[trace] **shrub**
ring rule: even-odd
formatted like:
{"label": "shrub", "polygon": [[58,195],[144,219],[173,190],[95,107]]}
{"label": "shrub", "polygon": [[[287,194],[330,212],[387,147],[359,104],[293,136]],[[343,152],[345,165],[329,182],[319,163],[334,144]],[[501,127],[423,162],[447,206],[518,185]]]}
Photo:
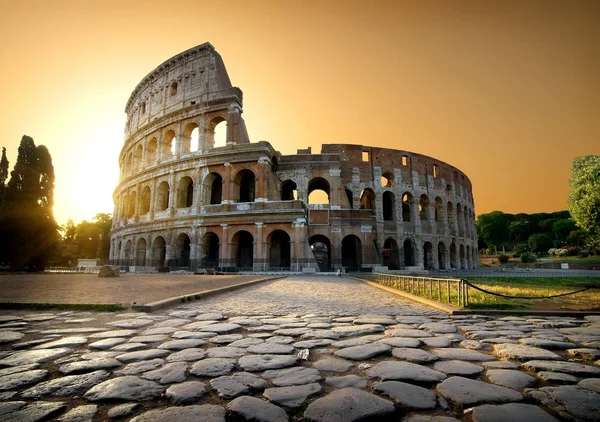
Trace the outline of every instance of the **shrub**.
{"label": "shrub", "polygon": [[590,256],[590,252],[587,250],[582,250],[581,252],[580,250],[579,256],[583,258],[586,258]]}
{"label": "shrub", "polygon": [[551,238],[547,235],[543,233],[537,233],[530,236],[528,240],[528,243],[530,247],[532,252],[543,253],[549,250],[553,246],[553,242]]}
{"label": "shrub", "polygon": [[568,254],[568,250],[565,248],[560,248],[562,249],[557,249],[556,254],[558,256],[567,256]]}
{"label": "shrub", "polygon": [[519,257],[520,255],[528,250],[528,245],[523,243],[521,243],[517,245],[516,246],[514,249],[514,255],[516,255],[516,257]]}
{"label": "shrub", "polygon": [[567,248],[567,255],[570,256],[576,256],[578,255],[580,250],[579,248],[575,246],[572,246]]}
{"label": "shrub", "polygon": [[521,254],[520,258],[522,263],[532,263],[536,261],[537,260],[537,256],[533,254],[526,252],[522,254]]}
{"label": "shrub", "polygon": [[509,256],[505,255],[501,255],[498,257],[498,261],[502,264],[506,264],[509,260]]}
{"label": "shrub", "polygon": [[548,250],[548,254],[551,255],[556,255],[557,249],[555,248],[551,248]]}

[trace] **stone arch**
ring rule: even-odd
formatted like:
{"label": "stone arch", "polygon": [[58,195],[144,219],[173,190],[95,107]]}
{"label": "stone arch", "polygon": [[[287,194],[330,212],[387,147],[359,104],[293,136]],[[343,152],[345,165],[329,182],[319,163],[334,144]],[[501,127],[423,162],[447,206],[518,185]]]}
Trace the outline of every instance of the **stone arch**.
{"label": "stone arch", "polygon": [[208,204],[213,205],[217,204],[221,204],[222,200],[223,178],[219,173],[215,172],[211,172],[204,178],[203,183],[203,197],[202,204],[206,205]]}
{"label": "stone arch", "polygon": [[412,218],[411,219],[412,211],[413,195],[409,192],[404,192],[402,196],[402,217],[404,222],[411,222]]}
{"label": "stone arch", "polygon": [[121,199],[120,215],[121,219],[125,219],[125,221],[128,217],[129,201],[129,195],[125,192],[124,192]]}
{"label": "stone arch", "polygon": [[424,269],[427,270],[431,270],[435,268],[434,263],[433,246],[431,242],[427,241],[423,243],[423,261]]}
{"label": "stone arch", "polygon": [[124,258],[127,264],[125,265],[131,265],[132,255],[132,242],[130,239],[126,241],[125,245],[124,254]]}
{"label": "stone arch", "polygon": [[158,143],[156,137],[153,137],[148,143],[147,147],[146,148],[146,158],[145,162],[146,166],[148,166],[152,164],[157,161]]}
{"label": "stone arch", "polygon": [[446,247],[444,243],[439,241],[438,246],[438,263],[439,269],[447,269],[446,256]]}
{"label": "stone arch", "polygon": [[471,263],[472,262],[471,255],[471,249],[469,245],[467,245],[466,248],[466,267],[467,269],[471,269],[472,268]]}
{"label": "stone arch", "polygon": [[346,188],[345,190],[346,196],[348,200],[349,204],[349,209],[353,209],[353,194],[351,190]]}
{"label": "stone arch", "polygon": [[130,218],[136,215],[137,197],[137,193],[134,191],[130,193],[129,197],[127,214],[127,218]]}
{"label": "stone arch", "polygon": [[445,188],[445,192],[446,196],[451,196],[452,194],[452,186],[449,184],[447,184]]}
{"label": "stone arch", "polygon": [[419,205],[420,220],[425,221],[429,220],[429,213],[430,201],[427,195],[423,194],[420,196]]}
{"label": "stone arch", "polygon": [[150,211],[151,191],[151,190],[149,186],[145,186],[142,190],[140,197],[140,212],[141,214],[145,214],[149,212]]}
{"label": "stone arch", "polygon": [[452,235],[456,235],[455,230],[454,221],[455,218],[455,214],[453,210],[453,205],[451,201],[447,201],[447,223],[450,230],[450,234]]}
{"label": "stone arch", "polygon": [[231,243],[234,253],[232,255],[236,257],[236,266],[241,269],[253,270],[254,246],[254,238],[251,233],[245,230],[240,230],[233,235]]}
{"label": "stone arch", "polygon": [[374,214],[376,207],[376,199],[375,194],[373,190],[369,188],[365,188],[361,193],[360,202],[360,209],[372,210]]}
{"label": "stone arch", "polygon": [[399,249],[396,240],[392,238],[389,238],[384,241],[383,262],[383,266],[387,267],[391,270],[399,270]]}
{"label": "stone arch", "polygon": [[176,154],[176,146],[177,140],[176,135],[174,130],[168,130],[162,138],[161,145],[161,159],[164,160],[170,158]]}
{"label": "stone arch", "polygon": [[331,243],[328,237],[320,234],[310,236],[309,241],[310,248],[313,255],[320,271],[329,271],[331,268]]}
{"label": "stone arch", "polygon": [[460,244],[459,248],[460,262],[460,267],[461,269],[465,269],[466,267],[466,259],[465,248],[463,244]]}
{"label": "stone arch", "polygon": [[197,151],[199,147],[199,128],[197,124],[193,122],[187,124],[183,132],[181,145],[182,149],[182,154],[184,154]]}
{"label": "stone arch", "polygon": [[362,243],[358,237],[354,235],[348,235],[343,238],[342,242],[341,247],[342,266],[347,268],[351,271],[359,271],[362,266]]}
{"label": "stone arch", "polygon": [[456,269],[460,267],[458,260],[456,245],[453,241],[450,245],[450,266],[452,269]]}
{"label": "stone arch", "polygon": [[383,220],[391,221],[395,219],[395,196],[393,192],[389,191],[385,191],[382,196],[383,210]]}
{"label": "stone arch", "polygon": [[130,151],[127,156],[127,161],[126,174],[131,175],[129,174],[133,173],[133,151]]}
{"label": "stone arch", "polygon": [[269,234],[266,239],[269,248],[268,251],[268,260],[270,268],[284,268],[289,269],[291,265],[291,239],[289,234],[285,231],[280,229],[276,229]]}
{"label": "stone arch", "polygon": [[281,200],[294,200],[295,198],[295,192],[297,192],[297,186],[295,182],[291,180],[287,179],[289,180],[284,181],[282,185],[281,194]]}
{"label": "stone arch", "polygon": [[233,183],[236,188],[235,191],[235,197],[232,199],[236,202],[254,202],[255,198],[256,178],[254,172],[248,169],[243,169],[238,171],[233,179]]}
{"label": "stone arch", "polygon": [[134,165],[136,170],[139,170],[143,168],[143,147],[140,143],[135,147],[134,156]]}
{"label": "stone arch", "polygon": [[138,239],[136,246],[135,253],[135,261],[134,265],[139,266],[145,266],[146,264],[146,256],[147,244],[146,239],[142,237],[142,238]]}
{"label": "stone arch", "polygon": [[385,171],[382,173],[381,182],[381,186],[383,187],[387,187],[391,188],[395,186],[394,175],[394,173],[390,171]]}
{"label": "stone arch", "polygon": [[183,176],[179,181],[177,189],[177,199],[176,208],[187,208],[193,206],[194,184],[192,178],[188,176]]}
{"label": "stone arch", "polygon": [[437,224],[438,223],[442,222],[443,208],[443,204],[442,200],[439,196],[435,198],[434,203],[434,220]]}
{"label": "stone arch", "polygon": [[460,237],[464,237],[464,217],[461,205],[462,204],[458,203],[456,205],[456,219],[458,226],[458,236]]}
{"label": "stone arch", "polygon": [[415,249],[414,244],[410,239],[406,239],[403,243],[404,263],[405,267],[414,266],[415,266]]}
{"label": "stone arch", "polygon": [[169,183],[163,180],[159,185],[157,189],[156,196],[156,211],[164,211],[168,208],[169,204],[169,200],[170,190]]}
{"label": "stone arch", "polygon": [[175,240],[174,245],[173,258],[175,262],[172,266],[181,267],[189,267],[191,262],[190,263],[191,242],[190,238],[187,233],[180,233]]}
{"label": "stone arch", "polygon": [[[330,203],[331,193],[329,181],[321,177],[315,177],[309,181],[308,185],[307,198],[309,204],[318,203],[324,203],[322,202],[314,202],[319,196],[317,191],[321,191],[325,193],[327,197],[326,203]],[[312,195],[314,191],[315,195]]]}
{"label": "stone arch", "polygon": [[213,232],[206,232],[202,237],[200,241],[200,248],[201,258],[200,267],[205,268],[215,268],[219,267],[220,249],[220,243],[218,235]]}
{"label": "stone arch", "polygon": [[207,126],[206,130],[207,146],[209,148],[215,148],[224,146],[227,144],[221,145],[222,142],[219,142],[219,140],[215,140],[215,130],[218,125],[222,124],[226,125],[226,117],[221,115],[217,115],[211,119]]}

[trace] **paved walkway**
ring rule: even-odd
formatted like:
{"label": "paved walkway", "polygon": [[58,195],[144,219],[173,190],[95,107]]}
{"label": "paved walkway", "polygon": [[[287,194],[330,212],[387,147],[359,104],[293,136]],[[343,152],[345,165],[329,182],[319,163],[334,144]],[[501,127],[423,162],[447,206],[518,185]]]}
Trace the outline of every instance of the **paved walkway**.
{"label": "paved walkway", "polygon": [[295,277],[271,282],[152,313],[12,312],[0,312],[0,419],[4,421],[42,420],[81,421],[127,420],[144,421],[306,420],[323,422],[368,420],[389,421],[513,421],[600,420],[600,318],[591,316],[586,319],[464,316],[452,317],[348,279],[332,277]]}

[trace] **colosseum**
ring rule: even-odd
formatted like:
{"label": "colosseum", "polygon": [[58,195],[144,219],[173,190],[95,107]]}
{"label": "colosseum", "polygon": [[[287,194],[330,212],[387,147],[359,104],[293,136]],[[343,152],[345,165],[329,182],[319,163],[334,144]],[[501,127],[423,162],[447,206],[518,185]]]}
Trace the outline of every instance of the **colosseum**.
{"label": "colosseum", "polygon": [[[119,156],[120,178],[113,197],[115,205],[111,235],[110,259],[113,264],[127,266],[133,271],[147,271],[161,267],[231,271],[296,271],[307,272],[395,270],[416,272],[420,271],[475,268],[478,261],[472,182],[458,169],[437,159],[408,151],[349,144],[323,144],[320,153],[312,153],[311,148],[299,149],[296,154],[282,155],[267,141],[250,142],[242,114],[243,92],[232,85],[222,59],[211,44],[205,43],[173,56],[147,75],[132,92],[125,109],[127,116],[124,145]],[[215,142],[216,128],[221,122],[226,129],[222,146]]]}

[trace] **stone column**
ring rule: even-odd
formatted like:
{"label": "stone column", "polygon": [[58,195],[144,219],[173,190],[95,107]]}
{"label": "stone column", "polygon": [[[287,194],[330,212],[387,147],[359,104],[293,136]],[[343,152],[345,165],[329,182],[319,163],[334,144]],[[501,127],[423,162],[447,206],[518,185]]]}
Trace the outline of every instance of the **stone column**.
{"label": "stone column", "polygon": [[340,177],[341,173],[341,169],[330,169],[329,173],[331,180],[329,204],[330,202],[330,209],[341,209],[341,190],[343,187]]}
{"label": "stone column", "polygon": [[266,260],[265,241],[263,238],[263,222],[256,222],[255,225],[257,229],[257,233],[256,237],[254,241],[254,256],[253,271],[263,271],[266,266]]}
{"label": "stone column", "polygon": [[232,202],[231,198],[233,197],[233,184],[231,178],[232,168],[230,162],[224,162],[225,170],[223,177],[222,184],[222,203],[226,204]]}
{"label": "stone column", "polygon": [[220,250],[219,254],[220,258],[220,267],[228,267],[232,266],[231,251],[230,242],[228,234],[228,230],[229,226],[228,224],[221,224],[222,232],[222,238],[220,244]]}
{"label": "stone column", "polygon": [[169,193],[168,204],[168,208],[173,208],[175,207],[176,199],[177,189],[175,185],[175,180],[174,171],[170,171],[169,174]]}

